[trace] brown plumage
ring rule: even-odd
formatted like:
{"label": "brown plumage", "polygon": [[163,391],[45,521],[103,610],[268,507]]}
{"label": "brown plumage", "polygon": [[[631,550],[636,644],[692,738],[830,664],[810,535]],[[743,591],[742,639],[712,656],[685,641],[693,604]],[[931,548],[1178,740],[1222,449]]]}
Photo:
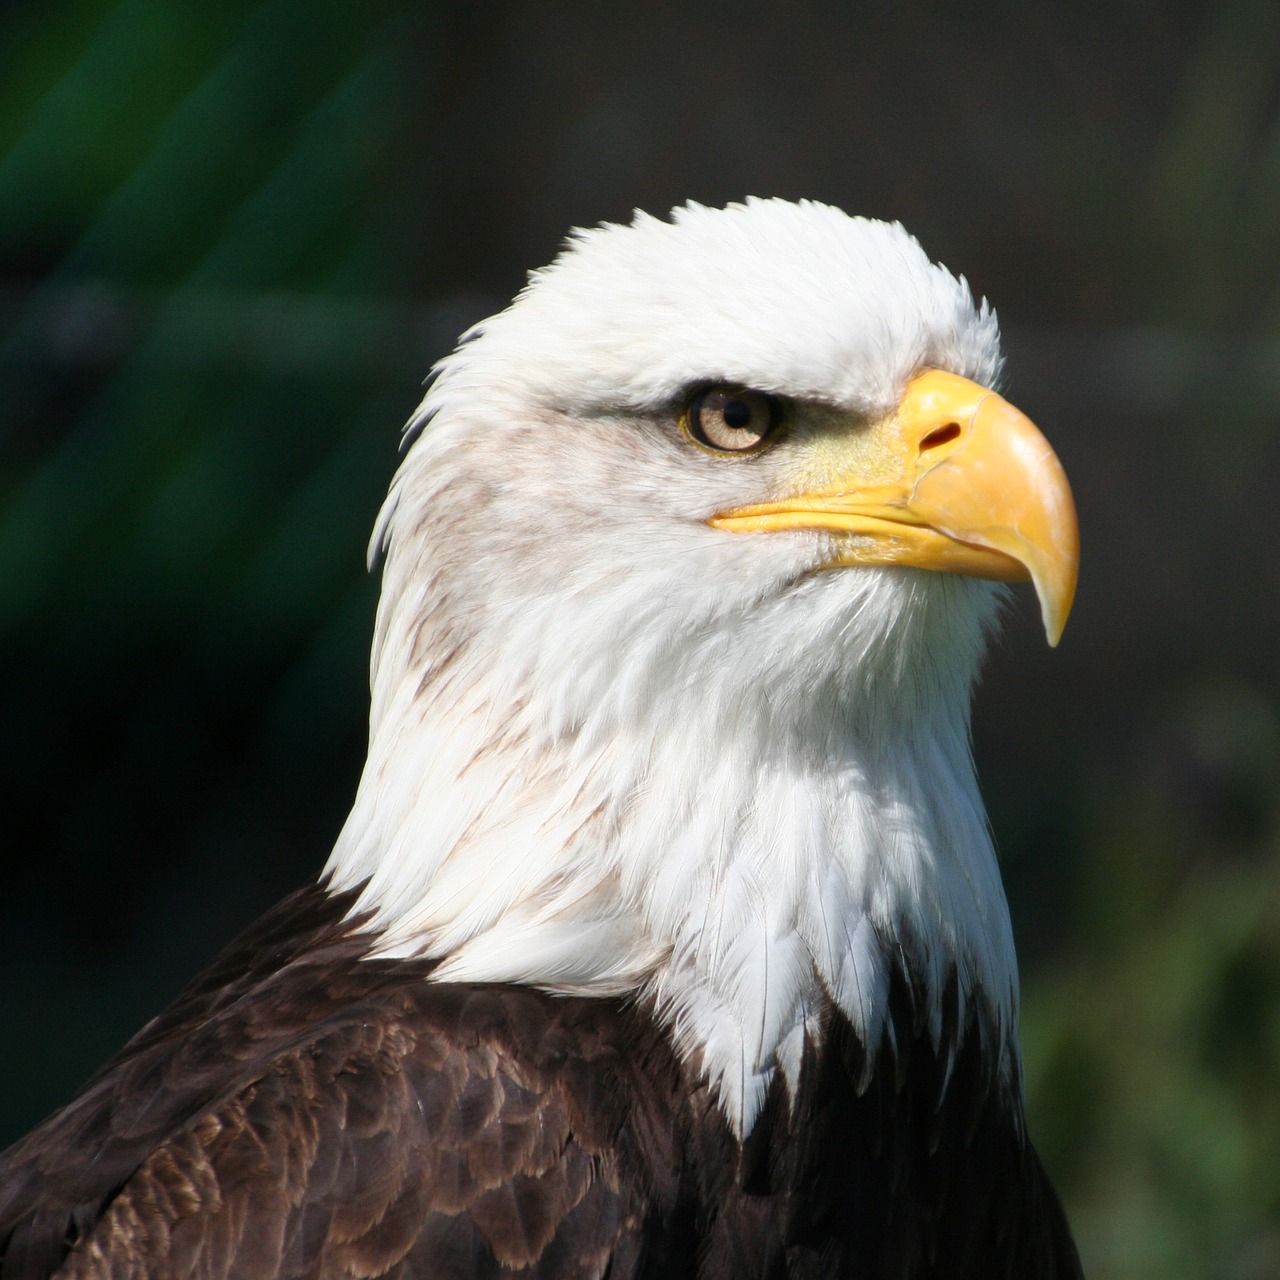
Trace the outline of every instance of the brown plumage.
{"label": "brown plumage", "polygon": [[96,1075],[70,1105],[9,1151],[0,1164],[0,1278],[74,1277],[449,1277],[738,1277],[742,1276],[1069,1277],[1080,1274],[1065,1222],[1023,1130],[1018,1105],[989,1077],[977,1035],[969,1036],[950,1073],[913,1015],[910,983],[895,986],[893,1031],[861,1096],[852,1084],[864,1071],[861,1051],[833,1011],[824,1053],[809,1056],[794,1104],[779,1081],[746,1145],[736,1142],[705,1088],[646,1011],[621,1001],[558,997],[519,987],[428,982],[429,963],[361,960],[368,945],[341,922],[350,900],[313,886],[281,904]]}

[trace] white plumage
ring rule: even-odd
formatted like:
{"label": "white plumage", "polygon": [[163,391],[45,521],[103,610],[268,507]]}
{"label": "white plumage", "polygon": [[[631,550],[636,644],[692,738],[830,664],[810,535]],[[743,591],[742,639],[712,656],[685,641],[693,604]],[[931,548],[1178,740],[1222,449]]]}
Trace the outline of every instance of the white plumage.
{"label": "white plumage", "polygon": [[[932,367],[990,386],[1001,366],[995,316],[898,226],[857,219],[820,204],[752,201],[579,233],[506,311],[481,324],[438,366],[374,537],[387,554],[373,657],[370,753],[356,802],[327,868],[337,888],[360,885],[381,955],[441,957],[440,978],[524,982],[563,992],[655,995],[686,1051],[698,1055],[738,1133],[749,1131],[774,1071],[795,1071],[804,1029],[824,991],[847,1013],[864,1044],[877,1042],[885,1013],[887,962],[900,946],[929,991],[936,1038],[946,971],[956,966],[963,998],[984,1000],[1004,1072],[1016,1073],[1017,978],[1009,918],[969,752],[969,697],[1002,589],[971,577],[889,565],[826,570],[841,535],[815,528],[746,535],[708,526],[715,514],[813,487],[859,448],[859,429],[893,412],[914,376]],[[690,446],[678,423],[692,387],[733,383],[786,398],[804,447],[724,459]]]}

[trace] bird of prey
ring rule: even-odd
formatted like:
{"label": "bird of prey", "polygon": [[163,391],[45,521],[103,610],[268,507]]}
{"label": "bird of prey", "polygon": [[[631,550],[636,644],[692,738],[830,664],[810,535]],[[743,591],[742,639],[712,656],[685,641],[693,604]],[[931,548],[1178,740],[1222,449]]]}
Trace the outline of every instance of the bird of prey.
{"label": "bird of prey", "polygon": [[1018,1043],[1018,984],[1010,920],[970,752],[970,693],[1008,581],[1031,578],[1053,643],[1072,604],[1078,556],[1074,505],[1059,461],[1033,424],[994,390],[1002,360],[995,314],[900,228],[817,203],[754,200],[578,232],[505,311],[477,325],[436,368],[373,536],[384,563],[372,654],[370,750],[350,815],[321,877],[248,930],[57,1113],[0,1159],[0,1277],[408,1278],[1046,1278],[1081,1274],[1063,1212],[1026,1134]]}

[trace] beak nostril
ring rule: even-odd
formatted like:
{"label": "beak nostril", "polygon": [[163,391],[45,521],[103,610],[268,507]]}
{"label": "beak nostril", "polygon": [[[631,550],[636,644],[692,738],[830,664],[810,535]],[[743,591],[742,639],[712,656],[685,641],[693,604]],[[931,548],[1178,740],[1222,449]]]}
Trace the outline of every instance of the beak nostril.
{"label": "beak nostril", "polygon": [[919,449],[922,454],[937,448],[954,440],[961,434],[961,426],[954,421],[945,424],[932,431],[921,440]]}

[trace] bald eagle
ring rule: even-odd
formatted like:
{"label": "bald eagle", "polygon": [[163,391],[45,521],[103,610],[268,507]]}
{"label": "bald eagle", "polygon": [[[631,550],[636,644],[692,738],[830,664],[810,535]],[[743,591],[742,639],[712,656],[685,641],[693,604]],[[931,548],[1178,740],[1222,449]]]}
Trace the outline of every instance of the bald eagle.
{"label": "bald eagle", "polygon": [[1017,1036],[1018,988],[1010,921],[969,749],[970,692],[1007,580],[1033,579],[1051,643],[1071,608],[1078,554],[1074,507],[1060,463],[1032,423],[991,389],[1002,367],[995,315],[901,229],[813,203],[756,200],[579,232],[504,312],[474,327],[435,370],[373,537],[385,561],[372,655],[370,750],[351,813],[321,877],[252,927],[53,1116],[0,1159],[0,1277],[76,1277],[705,1277],[1073,1277],[1081,1272],[1063,1213],[1026,1134]]}

